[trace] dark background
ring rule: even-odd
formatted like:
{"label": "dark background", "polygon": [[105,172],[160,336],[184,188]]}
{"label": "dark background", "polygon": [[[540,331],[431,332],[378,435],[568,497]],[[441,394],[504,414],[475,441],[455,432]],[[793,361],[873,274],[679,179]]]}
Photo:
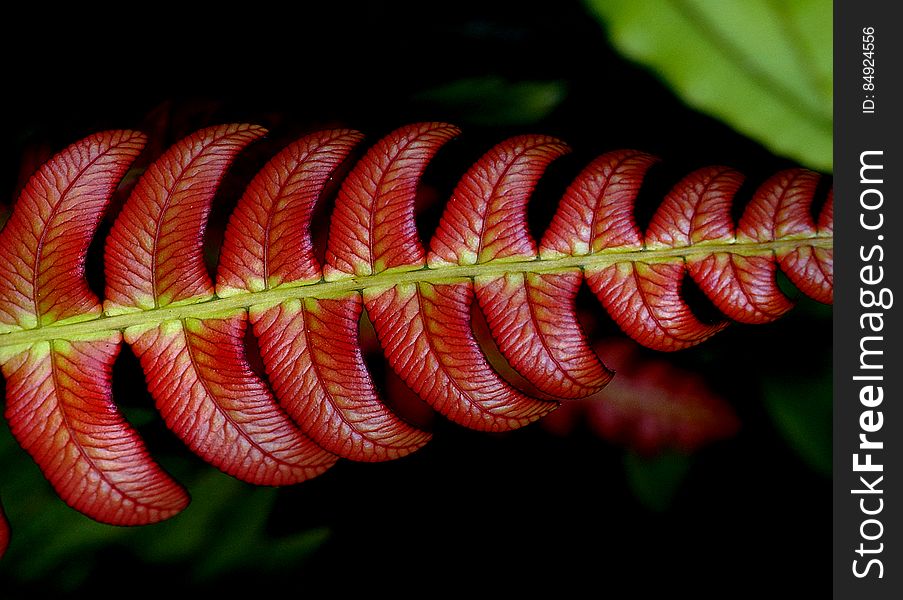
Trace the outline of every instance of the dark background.
{"label": "dark background", "polygon": [[[830,478],[812,468],[778,430],[762,398],[769,381],[783,381],[797,394],[830,374],[830,310],[800,297],[800,307],[777,323],[758,327],[735,326],[700,347],[667,358],[684,367],[704,373],[713,389],[730,402],[743,424],[738,436],[700,449],[664,511],[653,510],[634,493],[623,468],[625,450],[581,428],[562,438],[535,426],[502,436],[471,432],[435,419],[435,439],[417,454],[389,464],[365,465],[343,462],[316,480],[278,491],[264,528],[273,538],[323,527],[331,534],[307,559],[276,565],[239,564],[200,581],[190,561],[147,563],[125,542],[73,552],[32,579],[15,572],[25,555],[42,553],[41,547],[12,549],[0,569],[0,597],[57,590],[73,562],[84,561],[73,596],[190,589],[227,594],[240,591],[301,594],[319,589],[393,591],[429,596],[448,587],[505,591],[546,588],[601,596],[669,591],[725,595],[743,592],[825,593],[830,587]],[[509,135],[534,132],[560,136],[575,152],[552,167],[531,204],[531,224],[541,231],[568,181],[596,154],[629,146],[662,156],[639,200],[638,216],[641,226],[670,186],[694,168],[723,163],[748,174],[751,188],[740,191],[739,204],[770,174],[792,165],[713,119],[688,109],[653,75],[621,59],[609,46],[604,29],[579,3],[370,3],[364,8],[338,1],[324,8],[269,9],[258,2],[239,12],[214,7],[209,14],[187,14],[183,7],[151,7],[107,27],[82,14],[57,14],[52,24],[40,15],[10,27],[27,27],[26,42],[5,47],[2,191],[11,201],[21,176],[22,156],[60,148],[89,133],[108,128],[145,129],[160,149],[202,126],[239,120],[266,125],[273,133],[237,163],[213,214],[223,220],[252,172],[286,142],[312,129],[341,125],[363,130],[369,143],[402,124],[422,120],[447,120],[461,126],[464,134],[440,153],[424,179],[441,201],[420,218],[426,239],[457,177],[486,150]],[[479,103],[426,95],[427,91],[461,79],[491,76],[506,81],[556,81],[566,95],[549,113],[497,125],[486,124]],[[188,454],[157,420],[140,427],[151,449],[177,477],[210,470]],[[126,410],[152,407],[137,363],[126,349],[117,364],[115,396]],[[583,293],[581,309],[595,311],[593,337],[617,332],[599,305]],[[226,531],[241,520],[226,518],[216,526]],[[10,487],[0,473],[0,494]]]}

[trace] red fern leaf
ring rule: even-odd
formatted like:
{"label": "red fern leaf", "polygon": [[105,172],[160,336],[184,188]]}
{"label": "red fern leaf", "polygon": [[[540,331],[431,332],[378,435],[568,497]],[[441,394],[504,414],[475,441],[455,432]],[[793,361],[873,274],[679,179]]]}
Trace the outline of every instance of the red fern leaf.
{"label": "red fern leaf", "polygon": [[[742,175],[726,168],[711,167],[694,172],[683,179],[665,199],[650,224],[647,234],[647,245],[654,247],[676,248],[707,244],[732,244],[736,236],[731,216],[731,201],[742,183]],[[775,319],[792,307],[778,288],[775,279],[776,266],[769,253],[761,256],[740,256],[725,252],[716,252],[708,255],[689,257],[686,267],[693,278],[719,309],[736,321],[747,323],[762,323]]]}
{"label": "red fern leaf", "polygon": [[111,194],[131,163],[140,152],[146,139],[143,134],[127,131],[115,131],[95,135],[70,146],[42,167],[28,182],[2,235],[0,267],[3,271],[0,322],[3,331],[38,327],[73,318],[82,320],[98,316],[101,310],[97,297],[89,290],[84,278],[85,257],[89,243]]}
{"label": "red fern leaf", "polygon": [[[151,460],[136,433],[118,413],[111,399],[111,371],[121,337],[119,331],[61,339],[52,339],[3,349],[0,359],[7,382],[6,415],[16,440],[30,453],[64,501],[95,519],[116,524],[137,524],[154,522],[175,514],[187,504],[187,494]],[[113,190],[142,148],[145,136],[133,132],[116,131],[96,135],[72,145],[41,168],[29,181],[8,224],[0,236],[0,326],[4,331],[43,328],[55,323],[80,321],[98,316],[102,307],[83,279],[86,249]]]}
{"label": "red fern leaf", "polygon": [[[764,183],[755,195],[740,221],[738,239],[743,240],[747,239],[762,242],[769,241],[803,239],[833,233],[833,193],[829,197],[816,226],[811,215],[811,205],[819,179],[818,174],[798,169],[780,172]],[[781,267],[795,285],[812,298],[829,304],[833,298],[833,250],[805,246],[780,249],[776,254]]]}
{"label": "red fern leaf", "polygon": [[557,139],[541,136],[523,136],[506,140],[485,154],[462,178],[456,187],[446,208],[439,228],[431,240],[430,266],[436,267],[446,264],[472,265],[496,261],[515,261],[535,258],[537,254],[536,244],[527,231],[526,202],[546,168],[552,161],[569,151],[567,145]]}
{"label": "red fern leaf", "polygon": [[[670,351],[703,341],[725,325],[700,322],[683,298],[681,287],[687,272],[728,318],[752,324],[774,319],[791,306],[774,281],[779,266],[805,294],[829,302],[833,292],[833,203],[830,195],[816,222],[809,213],[819,176],[799,169],[781,173],[762,185],[735,228],[729,208],[742,179],[730,169],[713,167],[690,174],[667,195],[643,236],[631,213],[645,173],[655,159],[635,151],[611,152],[592,162],[569,187],[538,249],[526,226],[526,202],[548,164],[568,149],[561,141],[541,136],[522,136],[499,144],[470,169],[455,189],[427,256],[414,224],[414,199],[421,174],[440,147],[459,132],[449,124],[427,123],[401,128],[374,145],[351,171],[338,192],[324,267],[315,260],[310,232],[311,214],[325,183],[361,137],[342,129],[306,136],[277,155],[250,184],[228,224],[215,290],[201,256],[204,227],[218,183],[236,154],[264,133],[258,126],[234,125],[206,129],[176,144],[147,169],[125,205],[107,241],[105,313],[84,280],[85,252],[111,193],[144,143],[139,133],[113,132],[92,136],[59,154],[30,180],[0,238],[0,360],[7,383],[7,414],[13,433],[68,503],[96,519],[119,524],[148,523],[173,515],[187,504],[187,495],[150,460],[139,438],[118,414],[110,399],[111,371],[122,337],[134,348],[164,421],[195,452],[224,471],[255,484],[288,484],[316,476],[342,457],[371,461],[400,457],[426,444],[430,435],[407,424],[380,401],[362,358],[357,325],[365,306],[392,369],[427,403],[454,422],[495,432],[525,425],[558,406],[516,391],[491,368],[471,329],[471,306],[476,295],[501,352],[537,389],[554,398],[586,397],[605,385],[611,376],[589,347],[577,323],[574,299],[583,277],[624,332],[648,346]],[[608,402],[615,418],[639,444],[667,438],[695,444],[686,420],[703,414],[684,409],[680,426],[667,426],[668,405],[656,404],[654,435],[649,436],[649,410]],[[249,365],[243,343],[249,315],[277,398]]]}
{"label": "red fern leaf", "polygon": [[645,173],[655,161],[653,157],[634,151],[618,151],[601,156],[582,171],[568,189],[541,245],[541,257],[580,256],[610,253],[623,256],[625,260],[599,267],[588,267],[584,269],[589,286],[625,332],[648,346],[664,350],[673,350],[697,343],[717,331],[718,327],[705,326],[694,318],[679,296],[682,259],[650,264],[636,261],[644,245],[643,237],[635,223],[632,210]]}
{"label": "red fern leaf", "polygon": [[[383,460],[403,456],[421,447],[431,436],[404,423],[380,402],[365,366],[357,339],[357,328],[363,307],[359,292],[334,299],[308,298],[284,302],[275,307],[251,307],[251,318],[275,393],[292,418],[322,447],[342,457],[358,460]],[[299,140],[277,155],[255,178],[235,210],[225,237],[218,278],[218,294],[224,297],[242,291],[258,291],[281,285],[296,285],[318,281],[322,272],[314,256],[309,227],[314,204],[333,170],[339,165],[361,136],[351,131],[322,132]]]}
{"label": "red fern leaf", "polygon": [[[833,212],[829,201],[817,230],[808,213],[817,181],[816,174],[800,170],[784,172],[763,185],[747,210],[736,233],[730,215],[730,203],[741,182],[737,174],[722,168],[700,169],[677,184],[658,209],[644,237],[633,221],[632,206],[651,158],[635,152],[623,151],[604,155],[587,167],[569,188],[542,244],[541,257],[595,255],[612,257],[599,267],[585,266],[587,282],[622,329],[633,338],[651,348],[666,351],[684,348],[701,342],[723,328],[727,323],[705,324],[698,320],[681,296],[681,284],[687,270],[718,308],[733,320],[760,324],[782,315],[791,306],[775,284],[776,265],[780,265],[804,292],[821,301],[829,300],[833,266],[831,249],[799,242],[830,235]],[[733,243],[760,242],[763,246],[757,253],[739,254],[732,252]]]}
{"label": "red fern leaf", "polygon": [[[280,409],[264,383],[251,370],[244,353],[243,338],[248,314],[242,309],[215,319],[178,319],[151,326],[134,326],[125,330],[125,339],[134,349],[147,376],[149,388],[168,426],[195,452],[224,471],[252,483],[275,485],[297,482],[319,474],[336,460],[301,433]],[[112,229],[107,247],[107,312],[113,314],[197,302],[212,298],[214,290],[201,255],[204,225],[217,184],[232,159],[245,146],[265,133],[256,126],[234,125],[204,130],[176,144],[150,167],[136,186]]]}
{"label": "red fern leaf", "polygon": [[622,444],[641,454],[654,454],[670,448],[685,452],[692,452],[709,443],[735,435],[739,428],[738,418],[727,402],[711,390],[699,375],[674,366],[665,361],[645,358],[640,353],[640,347],[627,339],[607,339],[597,344],[596,348],[617,373],[611,384],[597,394],[579,401],[566,403],[561,409],[543,421],[545,428],[560,434],[567,434],[579,417],[584,417],[592,431],[601,437],[614,443]]}
{"label": "red fern leaf", "polygon": [[[811,251],[813,260],[817,266],[817,270],[797,268],[794,264],[796,258],[794,251],[788,252],[781,261],[782,267],[787,269],[796,274],[793,281],[806,295],[820,302],[828,304],[833,302],[833,248],[803,247],[796,252],[801,256]],[[833,188],[828,194],[825,204],[822,208],[817,225],[816,235],[823,237],[833,237]]]}
{"label": "red fern leaf", "polygon": [[[610,375],[589,347],[577,323],[574,301],[581,279],[580,269],[568,269],[551,274],[513,273],[475,277],[474,285],[478,299],[501,351],[513,367],[544,393],[563,398],[582,397],[598,391],[610,380]],[[507,140],[489,152],[461,179],[448,204],[440,226],[431,242],[429,265],[434,268],[449,264],[468,265],[496,262],[535,260],[538,255],[537,247],[527,228],[525,204],[547,165],[569,149],[561,141],[540,136],[525,136]]]}
{"label": "red fern leaf", "polygon": [[[518,392],[500,378],[487,363],[474,338],[470,325],[470,307],[473,297],[472,284],[467,281],[462,283],[420,283],[395,285],[387,289],[374,287],[364,289],[364,301],[390,363],[407,384],[439,412],[459,424],[482,430],[505,430],[525,425],[554,409],[555,403],[537,401]],[[405,127],[389,135],[372,148],[348,176],[339,193],[329,242],[327,279],[335,281],[341,278],[399,270],[409,271],[425,267],[425,252],[419,241],[413,215],[416,184],[425,166],[441,145],[457,134],[457,129],[446,124],[428,123]]]}
{"label": "red fern leaf", "polygon": [[108,239],[105,256],[107,277],[104,308],[107,314],[116,314],[208,299],[213,295],[213,287],[199,250],[203,241],[203,232],[211,201],[221,178],[234,157],[248,144],[265,134],[265,130],[257,126],[231,125],[202,130],[176,144],[146,170],[127,201]]}
{"label": "red fern leaf", "polygon": [[622,150],[602,155],[589,164],[575,179],[568,188],[551,223],[542,240],[539,256],[546,259],[567,256],[584,256],[612,248],[641,249],[642,241],[633,216],[632,208],[646,172],[658,159],[636,151]]}
{"label": "red fern leaf", "polygon": [[[645,262],[641,259],[619,261],[603,267],[585,269],[588,284],[621,328],[635,339],[652,348],[667,351],[680,349],[701,342],[721,329],[724,325],[707,325],[700,322],[679,295],[685,266],[682,256],[653,262]],[[632,210],[641,180],[652,159],[639,154],[624,152],[603,156],[582,172],[567,193],[595,196],[595,207],[587,227],[585,214],[580,214],[582,222],[551,226],[573,230],[583,225],[579,232],[580,248],[592,248],[592,253],[628,253],[641,251],[647,243],[661,242],[653,236],[646,241],[634,222]],[[574,218],[574,212],[559,212],[562,219]],[[612,183],[617,186],[615,194],[607,191]],[[611,177],[618,178],[615,182],[608,182]]]}
{"label": "red fern leaf", "polygon": [[345,179],[339,193],[331,223],[324,275],[328,282],[350,277],[371,275],[395,268],[409,270],[422,267],[425,263],[425,252],[419,240],[414,218],[414,200],[421,173],[440,147],[460,132],[455,126],[441,123],[425,123],[404,127],[385,137],[367,152]]}
{"label": "red fern leaf", "polygon": [[316,201],[333,172],[343,161],[363,136],[349,129],[314,133],[291,144],[273,158],[253,179],[232,214],[223,243],[217,274],[217,294],[222,297],[245,292],[254,292],[279,286],[320,281],[322,274],[314,254],[310,225]]}

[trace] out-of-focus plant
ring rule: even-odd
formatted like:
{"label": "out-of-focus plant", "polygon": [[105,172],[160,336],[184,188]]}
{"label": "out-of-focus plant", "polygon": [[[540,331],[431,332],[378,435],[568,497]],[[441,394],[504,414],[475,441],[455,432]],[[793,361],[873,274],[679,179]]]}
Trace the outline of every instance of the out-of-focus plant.
{"label": "out-of-focus plant", "polygon": [[830,0],[796,0],[785,2],[765,0],[728,0],[715,2],[703,0],[587,0],[588,6],[605,26],[613,43],[624,55],[654,71],[688,104],[729,124],[743,134],[758,140],[774,152],[821,171],[832,171],[833,86],[832,7]]}

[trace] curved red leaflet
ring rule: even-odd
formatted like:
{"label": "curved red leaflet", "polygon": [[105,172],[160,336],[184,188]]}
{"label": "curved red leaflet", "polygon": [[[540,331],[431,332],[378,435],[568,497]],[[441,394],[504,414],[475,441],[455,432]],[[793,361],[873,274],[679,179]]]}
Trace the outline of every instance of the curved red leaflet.
{"label": "curved red leaflet", "polygon": [[488,363],[474,338],[470,323],[470,310],[473,294],[469,283],[431,285],[426,283],[397,285],[386,290],[364,289],[364,300],[390,364],[412,389],[440,413],[454,422],[470,428],[486,431],[505,431],[523,426],[554,410],[558,403],[540,401],[521,394],[499,377]]}
{"label": "curved red leaflet", "polygon": [[[819,266],[819,274],[812,273],[812,281],[817,285],[810,285],[810,279],[797,280],[796,283],[804,293],[816,300],[828,304],[833,303],[834,280],[833,259],[833,247],[828,248],[813,248],[813,255]],[[826,201],[819,216],[817,227],[817,236],[833,238],[833,188],[829,191]],[[805,275],[812,272],[808,270],[804,270]]]}
{"label": "curved red leaflet", "polygon": [[456,127],[443,123],[421,123],[402,127],[376,143],[355,166],[344,181],[339,192],[331,222],[324,274],[327,281],[375,274],[392,267],[422,267],[426,258],[415,224],[413,200],[421,174],[440,147],[460,133]]}
{"label": "curved red leaflet", "polygon": [[500,350],[514,369],[542,391],[550,395],[566,399],[583,397],[595,393],[611,380],[612,374],[600,361],[588,343],[577,319],[575,301],[583,276],[579,269],[569,269],[548,273],[512,273],[504,276],[475,278],[477,294],[491,330]]}
{"label": "curved red leaflet", "polygon": [[834,231],[833,226],[834,222],[833,217],[833,187],[828,193],[825,204],[822,208],[817,225],[817,234],[824,236],[831,236]]}
{"label": "curved red leaflet", "polygon": [[139,437],[115,409],[110,396],[112,365],[118,352],[121,336],[117,331],[103,339],[84,341],[57,340],[37,343],[5,360],[2,370],[7,381],[7,400],[6,415],[14,436],[36,461],[61,498],[74,508],[99,521],[121,525],[134,525],[151,523],[173,516],[188,505],[188,497],[183,488],[169,478],[149,456]]}
{"label": "curved red leaflet", "polygon": [[[430,439],[430,434],[417,430],[394,415],[380,400],[365,366],[358,342],[358,324],[363,306],[359,292],[340,298],[322,300],[313,298],[285,302],[275,307],[251,307],[250,314],[266,368],[277,397],[294,421],[323,448],[345,458],[366,461],[394,459],[416,450]],[[239,202],[225,236],[217,285],[221,295],[264,289],[279,285],[296,285],[321,279],[321,269],[314,256],[309,226],[314,205],[329,177],[362,136],[346,129],[309,135],[286,148],[261,170]]]}
{"label": "curved red leaflet", "polygon": [[758,189],[742,215],[738,228],[738,238],[742,240],[764,242],[785,239],[803,239],[812,237],[816,232],[810,209],[820,176],[816,173],[803,169],[789,169],[776,174],[763,183]]}
{"label": "curved red leaflet", "polygon": [[128,168],[144,147],[146,136],[135,131],[110,131],[93,135],[69,146],[40,168],[27,183],[8,222],[0,235],[0,333],[37,327],[72,318],[83,319],[99,316],[100,307],[97,297],[90,291],[84,278],[85,254],[111,195]]}
{"label": "curved red leaflet", "polygon": [[[504,275],[475,277],[474,284],[476,294],[500,351],[517,371],[543,392],[563,398],[581,397],[594,393],[610,380],[610,375],[589,347],[577,321],[574,301],[582,277],[578,269],[551,275],[512,273]],[[496,261],[537,259],[537,247],[527,228],[526,209],[527,201],[547,166],[569,150],[564,143],[546,136],[521,136],[506,140],[488,152],[464,175],[452,194],[438,230],[432,239],[428,262],[433,269],[446,264],[483,264]]]}
{"label": "curved red leaflet", "polygon": [[[503,381],[491,368],[476,343],[470,324],[470,307],[473,299],[472,282],[433,285],[424,283],[363,290],[364,301],[390,365],[422,398],[442,414],[461,425],[482,430],[505,430],[521,426],[555,409],[556,403],[538,401],[522,394]],[[418,239],[413,212],[417,182],[427,163],[442,145],[457,133],[457,129],[441,123],[426,123],[401,128],[377,143],[355,166],[340,190],[329,241],[327,279],[383,272],[390,269],[415,269],[425,266],[425,252]]]}
{"label": "curved red leaflet", "polygon": [[642,247],[642,236],[636,225],[632,209],[646,172],[658,159],[650,155],[632,150],[621,150],[607,153],[597,158],[581,171],[568,188],[540,244],[540,256],[545,259],[559,258],[563,256],[582,256],[613,248],[638,249]]}
{"label": "curved red leaflet", "polygon": [[587,282],[612,317],[625,333],[647,347],[663,351],[673,351],[696,345],[726,327],[726,323],[708,325],[701,322],[694,316],[679,293],[685,271],[682,259],[667,262],[648,263],[638,262],[634,263],[622,262],[602,268],[586,269]]}
{"label": "curved red leaflet", "polygon": [[166,423],[194,452],[224,472],[250,483],[264,485],[284,485],[300,482],[320,474],[335,463],[336,457],[322,449],[301,433],[278,407],[266,386],[251,370],[244,355],[243,337],[246,324],[246,315],[243,311],[232,318],[171,321],[143,330],[137,327],[126,329],[125,338],[138,355],[147,378],[149,388]]}
{"label": "curved red leaflet", "polygon": [[108,238],[105,252],[106,282],[104,309],[107,314],[153,309],[176,302],[210,298],[213,293],[213,285],[207,272],[200,249],[211,202],[223,174],[236,155],[248,144],[267,133],[259,126],[239,124],[204,129],[176,143],[147,169],[130,195]]}
{"label": "curved red leaflet", "polygon": [[[765,242],[779,240],[806,239],[833,232],[833,190],[830,195],[820,217],[818,226],[814,223],[810,210],[820,177],[817,173],[802,169],[789,169],[772,176],[759,188],[742,216],[738,229],[738,239]],[[824,302],[831,302],[833,298],[833,251],[806,246],[793,249],[779,250],[775,254],[782,269],[796,286],[815,299]]]}
{"label": "curved red leaflet", "polygon": [[464,175],[455,188],[443,214],[439,227],[431,240],[428,264],[433,268],[448,264],[470,265],[502,260],[516,260],[533,259],[537,254],[536,244],[528,232],[526,208],[527,201],[545,170],[552,161],[568,152],[569,148],[564,142],[547,136],[518,136],[500,143],[480,158]]}
{"label": "curved red leaflet", "polygon": [[[732,201],[743,181],[742,175],[725,167],[709,167],[698,170],[681,180],[667,196],[654,215],[647,232],[646,240],[648,248],[674,248],[694,246],[702,247],[707,243],[732,244],[736,237],[731,212]],[[775,320],[793,306],[778,287],[775,278],[776,267],[769,251],[759,256],[743,256],[726,252],[714,252],[703,256],[698,255],[687,258],[687,269],[702,290],[724,314],[739,322],[754,324]]]}
{"label": "curved red leaflet", "polygon": [[[808,296],[820,302],[827,303],[833,303],[833,248],[825,248],[809,246],[804,246],[779,255],[780,266],[788,275],[795,285]],[[816,232],[817,236],[833,237],[833,190],[831,190],[820,214]]]}
{"label": "curved red leaflet", "polygon": [[[543,239],[541,256],[550,258],[570,255],[603,254],[608,251],[624,252],[639,251],[644,247],[644,238],[636,224],[633,209],[643,178],[656,159],[640,152],[623,150],[605,154],[594,161],[582,171],[568,189]],[[602,267],[586,267],[584,272],[588,285],[623,331],[644,345],[664,351],[675,350],[698,343],[720,330],[723,325],[705,325],[694,316],[679,294],[684,270],[683,258],[653,263],[628,260]]]}
{"label": "curved red leaflet", "polygon": [[707,243],[731,243],[734,238],[734,229],[731,214],[732,201],[743,180],[742,175],[727,167],[708,167],[689,174],[676,184],[659,206],[648,226],[646,236],[646,247],[650,249],[687,247]]}
{"label": "curved red leaflet", "polygon": [[756,256],[742,256],[724,252],[693,258],[687,261],[689,273],[718,309],[735,321],[748,324],[759,324],[773,321],[791,309],[793,305],[779,289],[775,278],[777,266],[771,254]]}
{"label": "curved red leaflet", "polygon": [[[263,381],[250,370],[242,343],[248,314],[243,310],[231,316],[217,319],[181,319],[150,326],[135,326],[125,330],[125,339],[133,347],[145,371],[150,390],[169,427],[195,452],[227,473],[253,483],[279,485],[301,481],[324,471],[336,459],[301,433],[275,401]],[[265,133],[262,128],[250,125],[228,125],[205,129],[176,143],[144,173],[112,229],[106,251],[107,298],[106,311],[112,313],[144,310],[212,297],[214,291],[201,254],[204,227],[216,187],[233,158],[242,148]]]}
{"label": "curved red leaflet", "polygon": [[[7,383],[6,415],[15,438],[31,455],[64,501],[97,520],[119,524],[138,524],[154,522],[171,516],[187,506],[189,496],[151,460],[141,439],[118,412],[111,398],[111,369],[121,337],[118,331],[91,338],[37,342],[6,350],[0,358]],[[85,253],[111,195],[146,141],[142,134],[129,131],[99,133],[73,144],[44,165],[27,183],[8,225],[0,235],[0,307],[0,321],[6,330],[40,327],[64,320],[73,321],[94,318],[100,314],[101,305],[84,280]]]}
{"label": "curved red leaflet", "polygon": [[352,130],[330,130],[308,135],[289,145],[279,153],[254,177],[231,215],[221,251],[217,275],[216,294],[222,297],[237,293],[258,291],[289,283],[294,284],[316,281],[321,278],[321,270],[314,256],[310,230],[311,217],[317,200],[332,174],[364,136]]}
{"label": "curved red leaflet", "polygon": [[342,298],[317,300],[310,298],[285,302],[278,306],[258,311],[252,306],[251,315],[269,377],[277,397],[292,417],[318,444],[341,457],[362,461],[378,461],[398,458],[417,450],[430,440],[431,435],[404,422],[381,402],[366,368],[358,341],[358,324],[362,309],[362,298],[355,292]]}

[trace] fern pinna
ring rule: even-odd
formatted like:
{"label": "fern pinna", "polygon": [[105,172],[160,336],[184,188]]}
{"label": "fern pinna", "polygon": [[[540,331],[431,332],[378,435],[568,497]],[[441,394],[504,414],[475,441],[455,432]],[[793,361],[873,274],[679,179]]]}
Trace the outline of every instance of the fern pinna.
{"label": "fern pinna", "polygon": [[[333,212],[324,265],[316,260],[309,228],[315,205],[327,181],[363,138],[351,130],[324,131],[301,138],[274,157],[251,182],[229,221],[214,284],[201,257],[204,228],[218,184],[235,155],[266,131],[250,124],[207,128],[175,144],[144,172],[115,222],[105,246],[106,291],[102,306],[84,280],[85,254],[110,197],[146,142],[142,133],[115,130],[90,136],[59,153],[30,179],[0,237],[0,354],[7,391],[6,415],[13,433],[67,503],[98,521],[124,525],[151,523],[170,517],[188,505],[187,493],[150,458],[140,438],[116,410],[111,394],[112,366],[124,338],[139,358],[151,392],[167,426],[204,460],[249,483],[271,485],[294,484],[322,473],[340,458],[375,462],[404,456],[423,446],[431,437],[388,410],[371,381],[357,341],[359,320],[365,307],[390,365],[417,394],[448,419],[470,428],[496,432],[524,426],[557,408],[556,400],[584,397],[604,387],[612,375],[590,347],[575,317],[575,295],[584,280],[625,333],[650,348],[671,351],[698,344],[726,325],[698,320],[681,295],[686,272],[728,318],[745,323],[764,323],[780,316],[792,306],[775,282],[778,265],[804,293],[823,302],[832,301],[832,201],[830,194],[816,222],[810,213],[819,175],[799,168],[779,173],[760,186],[736,227],[731,216],[732,200],[743,178],[730,168],[710,167],[688,174],[664,199],[644,234],[636,226],[632,209],[653,157],[635,150],[602,154],[580,173],[567,190],[546,233],[538,244],[527,231],[526,202],[548,164],[569,150],[560,140],[536,135],[513,137],[490,150],[460,179],[428,250],[421,245],[414,220],[414,198],[421,174],[440,147],[460,133],[451,124],[425,123],[403,127],[373,145],[343,180]],[[529,397],[501,378],[485,359],[469,325],[475,296],[503,356],[546,397]],[[249,322],[258,341],[269,384],[250,369],[243,341]]]}

